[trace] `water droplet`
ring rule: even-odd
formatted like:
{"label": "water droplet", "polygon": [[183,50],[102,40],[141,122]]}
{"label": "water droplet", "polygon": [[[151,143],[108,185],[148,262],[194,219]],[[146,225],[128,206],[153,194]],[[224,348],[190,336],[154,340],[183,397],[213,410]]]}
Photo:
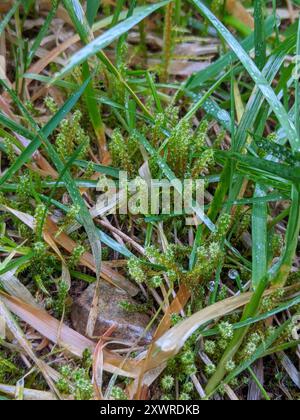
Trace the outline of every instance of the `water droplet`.
{"label": "water droplet", "polygon": [[225,110],[222,110],[218,112],[217,117],[221,120],[226,121],[230,120],[230,118],[228,114]]}
{"label": "water droplet", "polygon": [[213,281],[211,281],[208,286],[209,291],[212,292],[214,291],[215,287],[215,282]]}
{"label": "water droplet", "polygon": [[236,280],[239,276],[239,272],[237,270],[233,269],[228,272],[228,277],[232,280]]}

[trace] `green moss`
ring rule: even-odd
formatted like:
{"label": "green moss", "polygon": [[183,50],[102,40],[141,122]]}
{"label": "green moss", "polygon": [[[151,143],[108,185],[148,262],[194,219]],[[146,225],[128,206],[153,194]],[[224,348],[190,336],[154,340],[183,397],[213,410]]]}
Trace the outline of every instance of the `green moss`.
{"label": "green moss", "polygon": [[80,154],[77,158],[84,158],[86,155],[90,145],[90,139],[81,126],[82,115],[80,111],[76,111],[71,117],[72,118],[63,120],[60,126],[59,134],[56,137],[56,148],[59,155],[63,162],[67,162],[79,146],[82,148]]}
{"label": "green moss", "polygon": [[125,311],[129,313],[148,313],[151,305],[147,304],[133,304],[129,302],[126,300],[119,302],[119,306]]}
{"label": "green moss", "polygon": [[75,398],[75,400],[91,400],[94,396],[94,391],[93,386],[90,375],[90,366],[87,368],[76,367],[69,365],[65,365],[60,368],[61,377],[57,384],[59,391],[64,394],[72,394]]}

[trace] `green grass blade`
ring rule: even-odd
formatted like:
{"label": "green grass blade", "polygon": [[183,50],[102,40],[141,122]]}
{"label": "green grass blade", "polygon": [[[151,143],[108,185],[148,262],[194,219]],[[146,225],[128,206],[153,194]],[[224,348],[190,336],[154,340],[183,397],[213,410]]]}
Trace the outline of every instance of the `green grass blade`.
{"label": "green grass blade", "polygon": [[[112,75],[118,79],[125,88],[132,96],[145,115],[153,121],[153,117],[143,103],[135,93],[118,70],[104,53],[102,49],[107,39],[107,34],[111,33],[110,41],[107,43],[110,44],[112,40],[117,39],[121,34],[116,33],[116,31],[122,23],[127,24],[127,20],[116,26],[101,36],[100,46],[101,47],[96,54],[98,58],[105,66]],[[97,42],[97,40],[91,41],[93,37],[92,33],[86,20],[81,5],[78,0],[64,0],[65,7],[68,11],[76,29],[81,39],[88,47],[90,42]],[[136,8],[133,19],[137,16],[144,15],[145,13],[145,6],[140,8]],[[55,84],[61,77],[60,74],[51,81]],[[83,63],[87,60],[83,59]],[[101,43],[104,39],[104,44]],[[79,53],[81,54],[82,49]]]}
{"label": "green grass blade", "polygon": [[7,116],[0,111],[0,124],[1,124],[5,127],[18,134],[27,138],[28,139],[32,140],[34,139],[34,135],[28,130],[24,127],[12,120]]}
{"label": "green grass blade", "polygon": [[[91,77],[89,65],[86,60],[82,65],[82,73],[84,81],[90,77],[90,82],[85,90],[84,97],[91,122],[95,132],[98,145],[100,159],[103,160],[107,152],[105,130],[101,115],[100,107],[97,102],[95,91]],[[70,16],[83,44],[88,44],[93,38],[93,34],[88,21],[85,17],[84,12],[80,3],[78,0],[64,0],[63,3]]]}
{"label": "green grass blade", "polygon": [[90,41],[92,38],[92,32],[89,24],[87,20],[81,4],[78,0],[63,0],[63,4],[69,15],[74,25],[76,30],[80,37],[85,43]]}
{"label": "green grass blade", "polygon": [[157,111],[160,113],[164,113],[160,98],[157,91],[156,87],[151,74],[148,72],[146,72],[146,78],[148,82],[152,95],[156,105]]}
{"label": "green grass blade", "polygon": [[295,123],[298,136],[300,136],[300,119],[299,115],[300,107],[300,92],[299,75],[299,71],[300,51],[300,22],[299,20],[296,48],[296,69],[295,92],[295,111],[294,109],[295,115]]}
{"label": "green grass blade", "polygon": [[[90,243],[95,263],[97,280],[100,280],[101,268],[101,243],[97,234],[94,222],[76,185],[69,171],[66,171],[63,176],[63,179],[66,184],[66,187],[74,204],[75,205],[79,206],[81,223],[84,227]],[[27,110],[23,105],[13,90],[11,90],[2,82],[5,85],[6,89],[14,101],[30,124],[42,144],[43,142],[50,157],[57,169],[59,174],[64,172],[65,167],[54,147],[48,139],[49,132],[41,130]],[[61,121],[60,110],[53,119],[57,122]],[[90,80],[88,79],[84,83],[79,92],[83,92]],[[62,113],[62,117],[67,115],[65,109]],[[74,97],[79,99],[81,95],[78,93]],[[71,103],[73,106],[77,101],[73,99]]]}
{"label": "green grass blade", "polygon": [[92,26],[94,22],[98,12],[100,5],[100,0],[87,0],[87,10],[86,12],[87,20],[90,26]]}
{"label": "green grass blade", "polygon": [[[251,130],[254,123],[258,115],[264,101],[264,98],[262,92],[256,88],[253,92],[249,100],[245,110],[244,114],[240,123],[236,134],[237,138],[237,150],[240,151],[245,145],[248,135],[249,130]],[[285,59],[287,54],[294,48],[296,38],[293,34],[292,36],[283,42],[273,53],[269,58],[267,63],[263,71],[263,73],[269,84],[271,84],[274,78],[279,70]],[[261,118],[261,125],[264,126],[265,120]]]}
{"label": "green grass blade", "polygon": [[[118,169],[103,165],[95,164],[92,163],[92,167],[94,171],[109,176],[113,178],[119,179],[120,171],[119,169]],[[86,169],[89,167],[90,167],[91,163],[86,161],[80,160],[76,160],[73,164],[77,166]]]}
{"label": "green grass blade", "polygon": [[183,120],[190,120],[195,114],[203,105],[216,90],[224,81],[230,77],[232,71],[231,69],[223,75],[219,80],[214,83],[206,93],[196,102],[186,114],[183,118]]}
{"label": "green grass blade", "polygon": [[[233,359],[236,353],[240,347],[250,327],[249,326],[236,331],[232,340],[228,346],[225,352],[220,361],[216,371],[209,381],[206,388],[206,392],[209,396],[215,390],[226,375],[226,366],[227,362]],[[268,284],[268,278],[266,277],[261,280],[251,299],[251,300],[245,309],[242,317],[240,322],[243,322],[255,316],[256,316],[258,309],[260,305],[263,294]]]}
{"label": "green grass blade", "polygon": [[[44,225],[46,219],[48,210],[51,204],[51,200],[53,197],[58,187],[61,180],[64,179],[64,176],[69,169],[70,169],[72,165],[79,155],[83,148],[84,144],[82,144],[78,146],[78,147],[71,156],[66,163],[62,171],[60,171],[59,176],[51,190],[49,194],[47,203],[45,207],[43,218],[42,223],[41,221],[41,226],[45,226]],[[41,238],[40,236],[40,241],[42,241],[42,231],[43,229],[40,230]]]}
{"label": "green grass blade", "polygon": [[[256,289],[259,283],[267,274],[268,254],[268,239],[267,224],[268,210],[267,203],[254,203],[252,211],[252,285],[253,289]],[[258,69],[262,70],[264,68],[266,60],[266,41],[263,22],[264,20],[264,0],[255,0],[254,5],[254,10],[255,28],[254,32],[255,36],[255,59]],[[261,185],[257,184],[254,193],[254,197],[266,197],[266,191]]]}
{"label": "green grass blade", "polygon": [[[249,100],[240,122],[237,128],[235,137],[236,151],[241,151],[245,146],[249,133],[253,126],[263,104],[264,100],[263,94],[259,89],[255,88]],[[271,83],[279,70],[285,59],[286,55],[293,49],[296,39],[295,35],[293,35],[283,42],[273,53],[269,58],[263,72],[269,83]],[[232,169],[228,162],[225,166],[222,173],[221,180],[217,188],[217,190],[208,215],[214,221],[217,214],[220,209],[229,188],[230,173]],[[243,181],[241,178],[240,181],[235,183],[235,192],[233,192],[230,201],[234,201],[239,193]],[[260,117],[260,124],[264,127],[267,116],[263,117]],[[235,155],[238,160],[240,155]],[[230,119],[227,120],[230,124]]]}
{"label": "green grass blade", "polygon": [[[22,131],[24,136],[32,140],[26,148],[16,160],[2,176],[0,179],[0,185],[1,185],[8,180],[27,162],[28,162],[37,149],[41,146],[42,142],[42,138],[47,138],[51,135],[61,122],[72,109],[76,104],[84,92],[90,80],[86,80],[83,84],[78,91],[73,94],[60,109],[45,126],[41,131],[41,136],[37,135],[37,136],[27,130],[15,130],[16,124],[5,116],[2,117],[0,112],[0,123],[17,132]],[[26,134],[30,134],[29,136]]]}
{"label": "green grass blade", "polygon": [[299,184],[293,186],[291,195],[292,205],[290,210],[289,219],[285,241],[285,246],[284,251],[279,261],[276,265],[272,267],[271,272],[271,278],[274,286],[279,287],[283,287],[285,284],[290,272],[296,253],[298,244],[298,240],[300,228],[300,197]]}
{"label": "green grass blade", "polygon": [[[185,89],[190,90],[196,89],[207,82],[207,81],[219,76],[220,73],[224,71],[224,69],[234,62],[237,58],[234,52],[228,52],[211,65],[190,77],[190,78],[185,85]],[[264,26],[265,28],[265,32],[266,38],[272,34],[275,21],[273,16],[271,16],[266,19]],[[250,52],[254,47],[254,34],[253,34],[243,41],[242,41],[241,45],[246,52]]]}
{"label": "green grass blade", "polygon": [[[260,281],[266,276],[267,272],[268,255],[267,226],[267,218],[268,214],[267,209],[267,204],[262,202],[253,204],[252,217],[252,287],[256,289]],[[254,195],[255,198],[262,197],[266,197],[266,192],[261,186],[257,184]]]}
{"label": "green grass blade", "polygon": [[12,5],[12,6],[9,11],[0,23],[0,36],[11,19],[14,15],[18,9],[22,2],[19,0]]}
{"label": "green grass blade", "polygon": [[287,136],[294,151],[300,151],[300,140],[298,137],[294,124],[289,118],[285,109],[270,86],[266,79],[259,70],[245,51],[238,42],[228,30],[200,0],[190,0],[201,14],[203,14],[216,29],[220,35],[228,44],[235,53],[255,83],[262,93],[277,117],[281,125],[285,130]]}
{"label": "green grass blade", "polygon": [[113,27],[118,23],[121,12],[125,2],[125,0],[117,0],[113,17],[111,25]]}
{"label": "green grass blade", "polygon": [[52,7],[49,14],[48,14],[42,27],[35,40],[30,48],[26,61],[26,69],[28,69],[37,51],[41,44],[41,42],[46,35],[47,32],[51,24],[51,23],[55,16],[58,8],[58,2],[53,2]]}
{"label": "green grass blade", "polygon": [[[67,74],[75,67],[81,64],[86,61],[90,57],[96,54],[104,48],[109,45],[123,34],[127,33],[129,30],[135,26],[145,18],[160,8],[168,4],[171,0],[167,0],[155,4],[146,6],[142,8],[133,16],[129,18],[110,29],[100,36],[91,42],[86,46],[72,56],[64,68],[60,71],[56,77],[56,79],[62,78]],[[80,34],[82,34],[82,38],[87,38],[89,35],[86,29],[82,29],[82,25],[80,25]],[[74,3],[74,1],[68,0],[69,2]],[[78,30],[78,26],[76,29]]]}
{"label": "green grass blade", "polygon": [[[101,113],[101,107],[98,103],[92,79],[90,81],[85,91],[84,96],[88,111],[95,133],[98,145],[99,153],[101,161],[105,159],[105,156],[107,152],[106,138],[105,133],[105,128],[102,120]],[[91,79],[91,77],[89,66],[86,61],[82,66],[82,72],[84,80]]]}
{"label": "green grass blade", "polygon": [[255,48],[255,59],[257,66],[260,70],[264,67],[266,60],[266,38],[264,22],[264,12],[265,4],[264,0],[254,0],[254,10],[255,28],[254,32]]}

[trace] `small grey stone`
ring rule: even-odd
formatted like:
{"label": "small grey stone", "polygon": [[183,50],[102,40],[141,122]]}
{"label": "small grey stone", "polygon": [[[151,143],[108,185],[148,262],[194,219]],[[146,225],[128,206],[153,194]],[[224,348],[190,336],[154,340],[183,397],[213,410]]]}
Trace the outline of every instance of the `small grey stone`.
{"label": "small grey stone", "polygon": [[[129,313],[121,308],[119,304],[125,300],[133,304],[137,302],[125,292],[110,285],[103,281],[100,287],[100,294],[99,313],[94,332],[94,337],[101,337],[114,323],[117,327],[111,337],[117,340],[123,340],[130,344],[135,344],[140,338],[139,345],[149,344],[152,339],[152,332],[144,332],[150,321],[150,317],[146,314],[142,313]],[[89,286],[75,302],[74,302],[71,315],[73,326],[79,333],[85,335],[88,318],[90,312],[95,290],[95,284]]]}

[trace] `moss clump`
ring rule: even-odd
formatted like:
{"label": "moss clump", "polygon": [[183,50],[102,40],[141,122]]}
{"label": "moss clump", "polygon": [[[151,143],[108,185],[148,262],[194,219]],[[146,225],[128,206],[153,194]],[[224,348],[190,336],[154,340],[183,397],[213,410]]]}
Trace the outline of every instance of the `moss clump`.
{"label": "moss clump", "polygon": [[79,158],[83,159],[86,155],[90,145],[90,139],[81,126],[82,115],[80,111],[76,111],[71,118],[63,120],[60,126],[59,133],[56,137],[55,145],[58,153],[63,162],[67,162],[79,146],[81,150],[78,157]]}
{"label": "moss clump", "polygon": [[61,377],[58,382],[57,385],[58,390],[63,394],[69,395],[73,395],[76,400],[89,400],[93,399],[94,395],[94,390],[90,374],[92,363],[92,359],[89,352],[85,352],[85,354],[82,363],[84,367],[75,367],[71,365],[65,365],[60,368]]}

